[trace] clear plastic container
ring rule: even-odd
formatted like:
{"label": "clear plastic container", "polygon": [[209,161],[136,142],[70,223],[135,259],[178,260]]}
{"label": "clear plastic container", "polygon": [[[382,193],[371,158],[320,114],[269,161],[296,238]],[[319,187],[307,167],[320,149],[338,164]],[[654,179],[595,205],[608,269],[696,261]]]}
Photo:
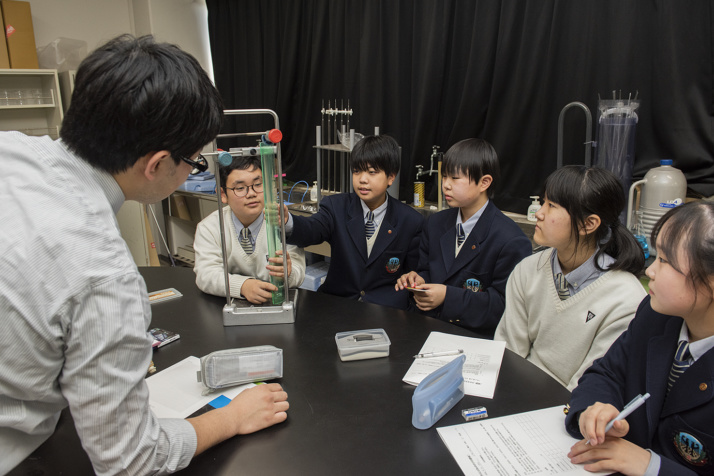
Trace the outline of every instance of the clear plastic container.
{"label": "clear plastic container", "polygon": [[371,329],[367,330],[350,331],[337,333],[335,337],[339,356],[342,361],[346,361],[370,359],[385,357],[389,356],[389,348],[391,343],[386,333],[383,329]]}

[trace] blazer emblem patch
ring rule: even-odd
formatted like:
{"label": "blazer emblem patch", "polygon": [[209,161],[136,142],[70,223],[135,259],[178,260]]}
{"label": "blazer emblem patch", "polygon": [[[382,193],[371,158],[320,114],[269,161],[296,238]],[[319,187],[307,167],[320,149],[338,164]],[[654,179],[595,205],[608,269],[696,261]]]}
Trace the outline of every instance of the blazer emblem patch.
{"label": "blazer emblem patch", "polygon": [[391,274],[396,273],[400,266],[400,261],[398,257],[393,257],[388,260],[386,267],[386,271]]}
{"label": "blazer emblem patch", "polygon": [[480,281],[474,278],[468,278],[464,283],[462,288],[467,289],[473,292],[480,292],[482,289],[482,285]]}
{"label": "blazer emblem patch", "polygon": [[701,442],[695,437],[690,434],[683,431],[674,434],[673,443],[679,455],[689,463],[695,466],[705,466],[709,461],[709,457],[708,453]]}

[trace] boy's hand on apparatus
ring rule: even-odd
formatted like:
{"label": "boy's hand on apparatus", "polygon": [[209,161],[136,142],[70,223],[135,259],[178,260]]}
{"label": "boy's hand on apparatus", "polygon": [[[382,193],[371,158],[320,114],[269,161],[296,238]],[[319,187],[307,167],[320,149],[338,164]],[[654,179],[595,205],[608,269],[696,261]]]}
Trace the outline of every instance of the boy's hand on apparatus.
{"label": "boy's hand on apparatus", "polygon": [[240,291],[241,294],[245,299],[254,304],[261,304],[266,302],[272,298],[272,292],[277,291],[277,287],[270,283],[253,278],[250,278],[243,282]]}
{"label": "boy's hand on apparatus", "polygon": [[[269,264],[266,266],[271,276],[280,277],[285,277],[283,267],[282,250],[279,250],[275,253],[279,256],[268,259]],[[286,252],[288,272],[288,278],[291,274],[292,268],[291,258],[289,252]]]}

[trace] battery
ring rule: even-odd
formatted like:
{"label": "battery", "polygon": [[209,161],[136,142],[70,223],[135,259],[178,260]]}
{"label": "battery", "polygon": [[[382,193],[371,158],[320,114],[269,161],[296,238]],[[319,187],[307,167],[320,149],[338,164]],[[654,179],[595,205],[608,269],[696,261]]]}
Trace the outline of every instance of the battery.
{"label": "battery", "polygon": [[462,410],[462,417],[467,421],[472,421],[487,418],[487,411],[486,407],[480,406],[482,407],[476,407]]}

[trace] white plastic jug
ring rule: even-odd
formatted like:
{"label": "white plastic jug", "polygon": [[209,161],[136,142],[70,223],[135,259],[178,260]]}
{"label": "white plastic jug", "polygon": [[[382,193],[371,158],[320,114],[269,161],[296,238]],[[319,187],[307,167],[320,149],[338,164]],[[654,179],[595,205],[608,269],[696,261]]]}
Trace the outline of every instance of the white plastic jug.
{"label": "white plastic jug", "polygon": [[[627,229],[634,230],[633,217],[636,211],[638,234],[644,235],[651,251],[654,251],[654,247],[650,240],[651,231],[659,218],[672,208],[684,203],[686,195],[687,184],[685,176],[679,169],[672,167],[672,160],[664,159],[660,161],[660,166],[649,170],[645,175],[644,179],[633,183],[629,190],[627,216]],[[633,210],[635,190],[638,185],[642,185],[638,210]]]}

